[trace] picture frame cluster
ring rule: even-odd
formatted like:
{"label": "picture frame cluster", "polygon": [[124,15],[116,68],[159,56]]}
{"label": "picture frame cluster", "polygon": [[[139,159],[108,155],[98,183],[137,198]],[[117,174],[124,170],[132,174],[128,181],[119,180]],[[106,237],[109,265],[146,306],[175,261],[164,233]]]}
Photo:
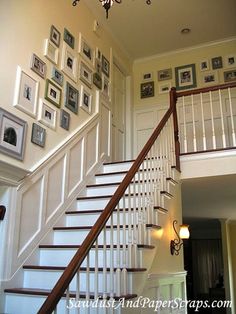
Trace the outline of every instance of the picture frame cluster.
{"label": "picture frame cluster", "polygon": [[[108,58],[101,51],[98,47],[94,48],[80,32],[77,38],[66,26],[61,32],[55,25],[51,25],[49,32],[49,37],[43,40],[42,54],[33,52],[29,64],[29,69],[25,70],[20,66],[17,67],[13,106],[29,116],[33,119],[31,127],[31,142],[39,147],[44,148],[46,144],[47,130],[51,130],[56,131],[58,125],[67,132],[70,128],[70,123],[73,114],[78,116],[80,107],[85,115],[91,115],[95,109],[95,91],[99,90],[102,96],[106,101],[110,101],[110,63]],[[27,122],[1,108],[0,109],[0,151],[16,159],[23,160],[24,156],[26,134],[27,130]],[[44,88],[44,97],[39,97],[39,89],[41,94]]]}
{"label": "picture frame cluster", "polygon": [[140,98],[142,99],[155,96],[155,79],[158,83],[158,93],[161,94],[169,93],[172,85],[175,86],[177,91],[189,89],[193,89],[197,87],[197,73],[201,80],[200,85],[202,87],[212,85],[217,85],[219,82],[219,76],[221,76],[221,82],[222,80],[226,83],[236,81],[236,54],[231,54],[224,57],[220,56],[213,57],[210,59],[205,58],[199,62],[199,67],[195,63],[178,66],[173,69],[171,68],[165,68],[157,71],[155,75],[152,70],[152,72],[146,72],[142,74],[140,86]]}

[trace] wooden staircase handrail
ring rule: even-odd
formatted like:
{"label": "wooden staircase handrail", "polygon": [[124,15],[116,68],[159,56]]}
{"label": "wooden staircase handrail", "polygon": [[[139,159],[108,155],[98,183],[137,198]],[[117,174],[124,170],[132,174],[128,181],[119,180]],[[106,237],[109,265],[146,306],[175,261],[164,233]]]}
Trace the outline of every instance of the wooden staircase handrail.
{"label": "wooden staircase handrail", "polygon": [[[38,312],[38,314],[50,314],[53,312],[61,298],[63,297],[65,291],[69,285],[71,281],[76,274],[91,248],[109,219],[113,212],[139,168],[154,143],[160,134],[165,125],[172,114],[175,115],[176,113],[176,103],[175,88],[172,88],[170,92],[170,106],[162,119],[154,131],[135,161],[112,197],[101,214],[76,253],[68,265],[42,306]],[[178,130],[175,129],[175,139],[178,138],[177,134]],[[177,125],[174,121],[174,127],[177,128]],[[177,122],[177,117],[173,119]]]}

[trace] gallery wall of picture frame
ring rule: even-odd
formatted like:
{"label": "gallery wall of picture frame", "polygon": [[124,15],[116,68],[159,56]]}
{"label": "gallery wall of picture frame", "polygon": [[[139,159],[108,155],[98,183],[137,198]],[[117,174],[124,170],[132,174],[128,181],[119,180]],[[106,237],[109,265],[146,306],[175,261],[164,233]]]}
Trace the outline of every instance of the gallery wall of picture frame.
{"label": "gallery wall of picture frame", "polygon": [[[161,94],[169,93],[172,86],[175,86],[177,91],[189,89],[193,89],[201,86],[201,87],[236,81],[236,54],[231,54],[224,56],[215,56],[211,58],[204,58],[199,62],[198,67],[194,63],[183,65],[178,66],[173,69],[169,68],[157,70],[155,75],[155,72],[153,71],[142,73],[141,77],[140,88],[140,98],[142,99],[156,96],[155,95],[155,83],[158,87],[158,93]],[[174,78],[172,73],[172,72],[174,72]]]}

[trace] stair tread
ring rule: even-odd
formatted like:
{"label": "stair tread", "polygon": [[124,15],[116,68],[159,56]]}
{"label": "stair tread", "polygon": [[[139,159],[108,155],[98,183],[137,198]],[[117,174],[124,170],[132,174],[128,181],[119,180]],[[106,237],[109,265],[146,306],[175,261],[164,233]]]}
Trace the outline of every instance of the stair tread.
{"label": "stair tread", "polygon": [[[94,227],[90,225],[91,226],[63,226],[53,227],[53,230],[84,230],[91,229]],[[153,224],[146,224],[147,229],[148,228],[153,227],[151,228],[161,229],[161,226],[160,226]],[[124,227],[128,229],[129,227],[129,225],[119,225],[120,229],[123,229]],[[105,227],[107,228],[105,229],[110,229],[113,227],[109,225]],[[113,228],[116,229],[119,227],[116,225],[114,225]],[[135,225],[131,225],[131,228],[135,227],[133,226]],[[136,226],[138,226],[137,224]]]}
{"label": "stair tread", "polygon": [[133,162],[135,161],[133,158],[132,160],[118,161],[110,162],[106,162],[102,164],[105,165],[110,165],[117,164],[121,163],[121,164]]}
{"label": "stair tread", "polygon": [[[51,290],[46,289],[42,289],[24,288],[9,288],[4,290],[5,293],[10,293],[28,295],[33,295],[44,296],[48,296],[51,291]],[[121,296],[114,295],[114,298],[117,299],[123,298],[126,299],[136,298],[137,296],[137,294],[127,294],[125,295],[119,295]],[[86,292],[80,292],[80,298],[85,298],[86,296]],[[74,292],[70,292],[70,297],[73,298],[71,297],[75,298],[76,297],[76,293]],[[94,294],[92,293],[90,293],[90,297],[91,299],[94,298]],[[103,293],[99,293],[98,294],[101,298],[102,294]],[[64,296],[65,298],[65,293]],[[109,298],[108,296],[107,298]]]}
{"label": "stair tread", "polygon": [[[73,214],[86,214],[99,213],[103,212],[104,209],[88,209],[84,210],[79,210],[67,211],[64,213],[68,215]],[[154,206],[154,209],[162,212],[167,213],[168,211],[168,210],[160,206]],[[140,209],[136,208],[137,209],[132,208],[131,207],[131,211],[135,210],[137,211]],[[125,207],[125,211],[127,211],[130,209],[126,208]],[[115,212],[117,212],[117,209],[112,210]],[[120,210],[122,213],[123,209],[123,208],[121,208]]]}
{"label": "stair tread", "polygon": [[121,174],[125,174],[129,171],[128,170],[125,170],[121,171],[111,172],[103,173],[99,173],[95,174],[95,177],[100,176],[112,175],[116,174],[114,175]]}
{"label": "stair tread", "polygon": [[[77,197],[77,200],[88,200],[110,198],[114,195],[112,194],[108,195],[104,195],[92,196],[85,196]],[[147,195],[146,191],[145,193],[142,192],[138,193],[132,193],[129,195],[130,194],[125,194],[126,197],[130,196],[130,197],[141,195]],[[165,191],[161,191],[162,194],[169,194],[172,198],[173,194],[172,196],[169,192]]]}
{"label": "stair tread", "polygon": [[[66,268],[66,266],[50,266],[44,265],[46,266],[36,265],[25,265],[24,264],[23,269],[32,270],[47,270],[64,271]],[[146,268],[125,268],[128,271],[126,272],[143,272],[147,270]],[[87,267],[80,267],[79,271],[87,271]],[[95,267],[89,267],[89,271],[92,272],[96,271],[95,270]],[[102,267],[99,267],[96,269],[100,272],[101,272],[105,269]],[[109,272],[111,270],[108,266],[106,269]],[[118,269],[115,267],[114,266],[113,271],[115,271]],[[120,267],[121,272],[124,268],[121,268]]]}
{"label": "stair tread", "polygon": [[[81,245],[77,245],[73,244],[72,245],[60,244],[54,245],[56,244],[42,244],[38,246],[40,247],[38,248],[45,249],[78,249],[82,246]],[[143,249],[153,249],[156,247],[152,245],[141,244],[137,244],[137,247]],[[98,245],[99,250],[104,248],[104,245]],[[111,247],[111,245],[106,245],[106,249],[112,248]],[[115,244],[114,243],[113,248],[117,248],[117,245]],[[91,247],[93,248],[97,247],[95,245]],[[123,245],[120,245],[120,248],[123,248]],[[128,245],[125,246],[128,248]]]}

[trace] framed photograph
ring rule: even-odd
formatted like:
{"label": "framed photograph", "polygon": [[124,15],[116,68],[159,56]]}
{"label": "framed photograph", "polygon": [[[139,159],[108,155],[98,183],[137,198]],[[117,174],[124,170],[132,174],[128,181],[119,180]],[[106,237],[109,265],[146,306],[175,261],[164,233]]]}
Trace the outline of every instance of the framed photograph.
{"label": "framed photograph", "polygon": [[81,94],[80,103],[80,107],[89,114],[91,114],[92,110],[92,96],[91,91],[86,88],[85,86],[81,85]]}
{"label": "framed photograph", "polygon": [[55,47],[59,47],[60,43],[60,39],[61,35],[59,31],[58,31],[54,25],[51,25],[50,36],[50,40],[57,46]]}
{"label": "framed photograph", "polygon": [[42,99],[40,99],[39,114],[38,118],[39,122],[40,122],[46,126],[52,129],[55,129],[56,127],[56,110],[50,106]]}
{"label": "framed photograph", "polygon": [[101,77],[102,73],[102,64],[100,60],[96,59],[95,62],[95,72],[99,74]]}
{"label": "framed photograph", "polygon": [[80,63],[80,67],[79,76],[80,80],[86,84],[87,86],[91,88],[92,86],[93,74],[92,69],[87,66],[82,60]]}
{"label": "framed photograph", "polygon": [[63,73],[58,70],[57,68],[53,67],[52,72],[52,78],[55,82],[61,86],[63,86],[64,78],[64,77]]}
{"label": "framed photograph", "polygon": [[73,49],[74,49],[75,39],[73,35],[65,28],[64,29],[64,41]]}
{"label": "framed photograph", "polygon": [[66,111],[62,109],[61,108],[60,115],[60,126],[65,129],[68,130],[69,130],[70,120],[70,114]]}
{"label": "framed photograph", "polygon": [[61,93],[62,93],[61,89],[54,84],[51,80],[47,79],[46,82],[45,95],[45,99],[49,101],[57,107],[60,108],[61,104]]}
{"label": "framed photograph", "polygon": [[34,54],[32,55],[31,64],[31,68],[33,71],[44,79],[45,79],[46,75],[46,63],[41,60],[36,54]]}
{"label": "framed photograph", "polygon": [[78,62],[77,57],[75,57],[73,50],[71,50],[68,46],[64,44],[63,47],[62,51],[61,70],[69,77],[75,82],[77,82],[77,71]]}
{"label": "framed photograph", "polygon": [[188,64],[190,65],[186,65],[178,67],[175,68],[176,89],[177,90],[181,90],[195,88],[196,86],[196,75],[195,64]]}
{"label": "framed photograph", "polygon": [[209,60],[205,59],[201,61],[200,64],[200,71],[206,71],[210,70]]}
{"label": "framed photograph", "polygon": [[215,57],[211,59],[212,67],[213,70],[222,68],[223,67],[223,63],[222,58],[220,55],[219,57]]}
{"label": "framed photograph", "polygon": [[236,67],[236,54],[234,55],[229,55],[225,57],[225,65],[227,68]]}
{"label": "framed photograph", "polygon": [[45,145],[46,134],[46,130],[42,127],[39,125],[35,123],[33,123],[32,128],[31,138],[31,142],[41,147],[44,147]]}
{"label": "framed photograph", "polygon": [[217,72],[209,72],[205,73],[202,77],[202,83],[206,85],[211,85],[218,84],[218,77]]}
{"label": "framed photograph", "polygon": [[17,69],[16,81],[14,97],[13,104],[14,106],[27,114],[33,117],[36,117],[37,111],[37,104],[38,96],[39,82],[33,78],[18,66]]}
{"label": "framed photograph", "polygon": [[65,105],[66,107],[76,114],[78,113],[78,105],[79,93],[77,89],[73,87],[70,83],[66,82],[66,88]]}
{"label": "framed photograph", "polygon": [[102,88],[102,78],[96,71],[93,75],[93,83],[97,88],[101,90]]}
{"label": "framed photograph", "polygon": [[17,159],[22,160],[24,156],[25,142],[27,127],[27,123],[16,116],[12,114],[1,108],[0,109],[0,151],[5,154]]}
{"label": "framed photograph", "polygon": [[49,39],[46,39],[45,42],[44,52],[44,56],[46,56],[46,58],[55,64],[59,63],[58,62],[59,50]]}
{"label": "framed photograph", "polygon": [[170,67],[169,69],[165,69],[158,71],[158,81],[168,80],[172,79],[172,70]]}
{"label": "framed photograph", "polygon": [[102,54],[99,48],[97,47],[96,46],[95,55],[96,59],[98,59],[101,63],[102,61]]}
{"label": "framed photograph", "polygon": [[81,56],[85,58],[86,61],[91,63],[93,66],[94,62],[94,50],[88,43],[82,35],[80,32],[79,37],[79,49],[78,49]]}
{"label": "framed photograph", "polygon": [[147,73],[142,74],[142,81],[149,81],[153,79],[153,73],[151,72]]}
{"label": "framed photograph", "polygon": [[109,77],[110,73],[110,64],[109,62],[103,54],[102,57],[102,72]]}
{"label": "framed photograph", "polygon": [[106,75],[103,74],[102,79],[102,94],[105,98],[109,99],[110,97],[110,84],[109,80]]}
{"label": "framed photograph", "polygon": [[142,83],[140,86],[140,94],[141,98],[146,98],[155,96],[154,95],[154,81],[152,81],[150,82]]}
{"label": "framed photograph", "polygon": [[171,88],[171,83],[169,82],[170,83],[165,83],[159,84],[159,93],[162,94],[169,93]]}
{"label": "framed photograph", "polygon": [[235,70],[226,71],[222,74],[224,74],[224,80],[225,82],[229,82],[236,81],[236,69],[233,69]]}

